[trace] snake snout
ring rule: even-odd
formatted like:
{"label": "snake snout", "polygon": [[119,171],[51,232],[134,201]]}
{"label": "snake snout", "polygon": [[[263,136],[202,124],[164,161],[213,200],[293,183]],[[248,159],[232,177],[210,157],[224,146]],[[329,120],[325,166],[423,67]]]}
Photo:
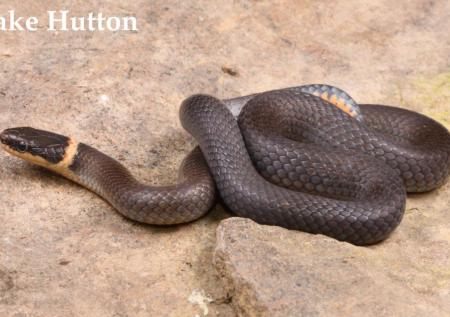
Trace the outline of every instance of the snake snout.
{"label": "snake snout", "polygon": [[7,129],[2,132],[1,131],[0,138],[0,142],[3,144],[9,144],[11,140],[11,136],[10,129]]}
{"label": "snake snout", "polygon": [[0,135],[0,141],[5,150],[10,151],[14,151],[22,153],[26,151],[28,148],[27,141],[22,138],[18,130],[16,129],[5,129]]}

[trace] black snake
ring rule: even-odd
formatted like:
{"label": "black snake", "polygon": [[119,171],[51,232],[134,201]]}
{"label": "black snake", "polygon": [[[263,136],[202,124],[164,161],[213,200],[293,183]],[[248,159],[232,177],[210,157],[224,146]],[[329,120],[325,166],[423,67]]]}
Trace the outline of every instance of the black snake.
{"label": "black snake", "polygon": [[[183,101],[180,110],[180,118],[183,126],[200,144],[184,160],[180,169],[179,181],[175,186],[153,187],[140,183],[120,163],[90,146],[61,135],[31,128],[6,129],[0,136],[3,147],[10,153],[57,172],[97,193],[108,201],[122,214],[137,221],[153,224],[174,224],[192,221],[204,215],[215,203],[216,187],[225,205],[237,215],[250,218],[260,223],[323,234],[359,245],[376,243],[386,238],[400,223],[405,209],[406,192],[422,192],[431,190],[444,184],[450,172],[450,133],[436,121],[417,113],[399,108],[377,105],[358,105],[341,90],[327,85],[309,85],[267,92],[223,101],[208,95],[194,95]],[[229,109],[238,112],[243,107],[237,121]]]}

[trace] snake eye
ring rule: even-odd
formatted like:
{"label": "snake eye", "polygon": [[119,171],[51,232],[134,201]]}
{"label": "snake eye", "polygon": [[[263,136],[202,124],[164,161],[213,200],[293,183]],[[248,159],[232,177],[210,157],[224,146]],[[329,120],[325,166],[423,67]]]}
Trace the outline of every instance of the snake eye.
{"label": "snake eye", "polygon": [[25,152],[27,148],[27,146],[25,142],[24,141],[20,141],[17,146],[17,150],[20,152]]}

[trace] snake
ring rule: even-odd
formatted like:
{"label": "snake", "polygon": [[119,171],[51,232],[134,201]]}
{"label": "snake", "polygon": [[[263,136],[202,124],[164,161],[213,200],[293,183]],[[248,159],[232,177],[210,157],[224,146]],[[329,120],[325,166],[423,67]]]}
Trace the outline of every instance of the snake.
{"label": "snake", "polygon": [[30,127],[8,128],[0,134],[1,145],[7,152],[28,162],[42,166],[75,182],[99,195],[126,217],[139,222],[156,225],[171,225],[191,222],[205,215],[216,203],[218,196],[225,206],[237,216],[250,218],[260,224],[273,225],[314,234],[320,234],[357,245],[368,245],[384,241],[400,223],[404,215],[407,192],[428,192],[445,184],[450,173],[450,134],[446,128],[435,120],[413,111],[391,106],[372,104],[358,104],[343,90],[329,85],[315,84],[274,90],[223,100],[204,94],[192,95],[183,101],[179,110],[181,125],[199,144],[182,160],[177,183],[170,186],[150,186],[139,181],[120,162],[96,149],[71,137]]}

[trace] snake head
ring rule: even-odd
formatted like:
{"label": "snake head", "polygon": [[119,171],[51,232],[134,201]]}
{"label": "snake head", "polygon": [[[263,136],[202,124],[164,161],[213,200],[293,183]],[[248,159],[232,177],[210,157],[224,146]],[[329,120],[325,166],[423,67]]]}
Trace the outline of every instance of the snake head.
{"label": "snake head", "polygon": [[40,165],[47,164],[56,164],[64,160],[67,148],[71,141],[68,137],[53,133],[28,127],[22,127],[18,128],[5,129],[0,135],[0,141],[3,148],[11,154]]}

